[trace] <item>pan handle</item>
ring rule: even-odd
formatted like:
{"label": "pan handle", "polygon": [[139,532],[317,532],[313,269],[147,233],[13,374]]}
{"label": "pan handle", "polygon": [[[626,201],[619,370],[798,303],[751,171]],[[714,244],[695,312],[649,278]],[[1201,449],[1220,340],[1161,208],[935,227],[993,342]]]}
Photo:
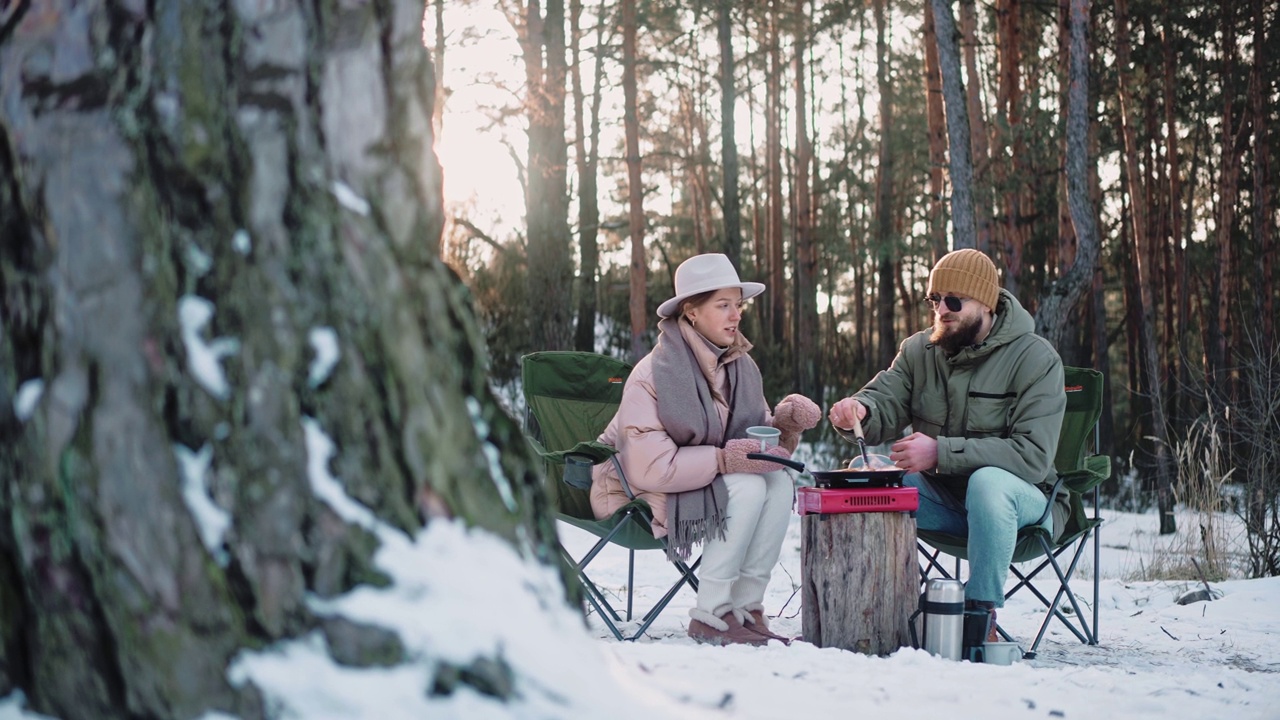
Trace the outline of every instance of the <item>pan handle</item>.
{"label": "pan handle", "polygon": [[788,458],[782,458],[775,455],[764,453],[749,453],[745,456],[749,459],[762,460],[772,462],[789,467],[800,472],[805,472],[805,464]]}

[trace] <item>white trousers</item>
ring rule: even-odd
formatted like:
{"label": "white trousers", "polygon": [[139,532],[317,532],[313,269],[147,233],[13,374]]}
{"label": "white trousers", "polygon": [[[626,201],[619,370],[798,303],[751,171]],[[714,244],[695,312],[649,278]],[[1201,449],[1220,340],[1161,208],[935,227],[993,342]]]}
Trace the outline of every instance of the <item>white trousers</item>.
{"label": "white trousers", "polygon": [[791,478],[785,471],[780,470],[761,475],[742,473],[725,474],[724,478],[728,493],[727,516],[724,538],[713,538],[705,542],[698,572],[699,586],[696,607],[718,618],[733,609],[746,610],[761,609],[766,587],[779,557],[793,508],[794,490]]}

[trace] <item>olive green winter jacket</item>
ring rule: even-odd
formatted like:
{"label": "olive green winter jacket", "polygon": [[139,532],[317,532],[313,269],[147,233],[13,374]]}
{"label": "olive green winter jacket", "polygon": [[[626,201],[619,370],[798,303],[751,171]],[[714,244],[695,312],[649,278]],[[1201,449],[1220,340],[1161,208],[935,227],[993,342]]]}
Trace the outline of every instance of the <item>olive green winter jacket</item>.
{"label": "olive green winter jacket", "polygon": [[[984,342],[964,349],[951,358],[929,341],[930,329],[906,338],[890,368],[881,372],[853,396],[870,410],[862,425],[869,445],[895,441],[907,426],[938,440],[937,470],[928,473],[962,500],[970,473],[983,466],[1000,467],[1050,493],[1056,476],[1053,464],[1066,403],[1062,361],[1049,342],[1034,333],[1034,320],[1013,295],[1002,289],[997,303],[995,324]],[[1062,496],[1055,511],[1055,529],[1061,528],[1067,501]]]}

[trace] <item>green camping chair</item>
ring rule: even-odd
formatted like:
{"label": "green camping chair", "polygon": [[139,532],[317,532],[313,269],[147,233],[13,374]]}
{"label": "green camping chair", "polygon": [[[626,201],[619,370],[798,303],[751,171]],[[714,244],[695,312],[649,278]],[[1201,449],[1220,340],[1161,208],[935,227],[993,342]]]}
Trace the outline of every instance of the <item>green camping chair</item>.
{"label": "green camping chair", "polygon": [[[1070,511],[1058,540],[1040,526],[1055,503],[1051,501],[1039,521],[1019,532],[1010,571],[1019,581],[1005,593],[1006,600],[1024,587],[1037,597],[1046,609],[1045,617],[1025,657],[1033,658],[1052,620],[1057,617],[1083,644],[1098,644],[1097,626],[1099,593],[1097,579],[1100,552],[1098,533],[1102,521],[1097,514],[1099,485],[1111,475],[1109,456],[1085,454],[1091,438],[1094,450],[1098,448],[1103,382],[1102,374],[1092,369],[1064,367],[1064,382],[1067,401],[1055,462],[1058,478],[1053,490],[1054,497],[1063,492],[1068,493]],[[922,530],[917,535],[928,546],[918,543],[920,552],[926,561],[920,572],[925,581],[934,570],[947,579],[954,576],[937,561],[940,553],[955,557],[955,577],[959,577],[961,560],[967,559],[967,538]],[[1086,619],[1070,583],[1089,540],[1093,543],[1094,571],[1092,622]],[[1058,589],[1051,600],[1030,582],[1046,568],[1052,568],[1058,582]],[[1029,572],[1024,573],[1016,566],[1043,556],[1043,560]],[[1084,507],[1083,496],[1092,492],[1093,513],[1089,514]],[[1071,550],[1070,562],[1064,570],[1058,559]],[[1069,602],[1072,618],[1061,608],[1064,597]],[[999,634],[1006,640],[1013,640],[1001,627]]]}
{"label": "green camping chair", "polygon": [[[588,564],[610,543],[628,550],[628,573],[625,621],[632,621],[635,562],[635,551],[667,549],[666,537],[656,538],[651,529],[652,514],[645,500],[634,499],[613,447],[596,440],[612,419],[621,400],[624,383],[633,366],[608,356],[583,352],[549,351],[531,353],[522,357],[522,378],[526,409],[526,430],[532,442],[547,463],[548,493],[558,519],[590,533],[599,539],[581,559],[576,560],[561,546],[564,558],[575,570],[587,600],[617,639],[638,640],[686,582],[697,591],[696,571],[700,557],[691,564],[676,560],[672,563],[680,577],[642,618],[638,630],[627,638],[619,627],[622,618],[587,573]],[[590,506],[591,468],[601,462],[613,462],[631,501],[605,520],[596,520]]]}

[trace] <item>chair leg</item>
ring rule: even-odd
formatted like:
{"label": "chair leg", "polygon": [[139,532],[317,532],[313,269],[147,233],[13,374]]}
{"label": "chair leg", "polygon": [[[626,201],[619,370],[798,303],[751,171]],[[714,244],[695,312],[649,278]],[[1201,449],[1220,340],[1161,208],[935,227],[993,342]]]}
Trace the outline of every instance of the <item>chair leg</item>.
{"label": "chair leg", "polygon": [[699,588],[698,580],[693,573],[702,560],[700,556],[691,567],[681,560],[674,560],[673,563],[681,573],[682,575],[686,576],[686,580],[692,589],[697,592]]}
{"label": "chair leg", "polygon": [[628,566],[627,604],[626,621],[631,621],[633,613],[634,579],[635,551],[629,549]]}
{"label": "chair leg", "polygon": [[1010,566],[1010,571],[1020,581],[1005,593],[1006,600],[1008,599],[1023,587],[1027,587],[1030,592],[1037,595],[1041,601],[1047,605],[1049,601],[1032,585],[1030,584],[1030,580],[1036,576],[1050,564],[1046,555],[1046,559],[1041,561],[1035,568],[1025,575],[1021,572],[1013,565]]}
{"label": "chair leg", "polygon": [[569,563],[575,565],[579,581],[586,591],[588,598],[600,613],[607,613],[607,617],[611,617],[613,622],[621,622],[621,616],[612,607],[603,593],[593,581],[586,574],[583,566],[575,564],[573,559],[566,550],[561,547],[562,554]]}
{"label": "chair leg", "polygon": [[[944,567],[939,563],[937,559],[941,552],[936,549],[931,552],[921,543],[917,541],[917,550],[926,560],[926,565],[920,568],[921,579],[922,583],[928,582],[930,569],[936,570],[943,579],[956,579],[960,576],[961,559],[956,557],[954,576]],[[1005,641],[1013,642],[1014,638],[997,622],[996,631]]]}
{"label": "chair leg", "polygon": [[[702,561],[699,557],[691,567],[681,561],[676,563],[681,569],[681,577],[644,616],[640,626],[633,635],[625,636],[617,624],[623,620],[609,603],[597,586],[580,569],[579,578],[585,589],[587,600],[617,640],[635,641],[641,637],[671,601],[682,586],[687,583],[691,585],[696,583],[694,572]],[[628,589],[628,599],[627,622],[632,619],[632,585]]]}
{"label": "chair leg", "polygon": [[[595,583],[586,575],[586,568],[603,549],[608,546],[612,539],[623,527],[624,523],[620,522],[604,537],[599,539],[589,552],[580,560],[575,561],[569,553],[561,545],[561,552],[570,564],[575,566],[579,580],[586,591],[587,600],[615,637],[619,640],[624,640],[623,635],[617,624],[622,622],[622,618]],[[627,620],[631,621],[634,589],[634,550],[629,550],[629,562],[627,596]]]}
{"label": "chair leg", "polygon": [[[927,582],[930,570],[935,570],[945,579],[954,579],[954,576],[944,567],[937,561],[941,551],[934,549],[932,553],[921,543],[917,541],[917,547],[918,551],[927,561],[925,567],[921,568],[922,582]],[[957,568],[957,577],[958,575],[958,566]]]}
{"label": "chair leg", "polygon": [[[608,546],[613,537],[619,533],[626,521],[617,523],[607,535],[599,539],[589,552],[580,560],[574,561],[562,547],[562,551],[571,564],[575,565],[585,586],[589,587],[596,597],[608,610],[614,622],[620,622],[621,618],[597,587],[586,576],[585,569],[604,548]],[[627,589],[627,620],[631,621],[634,586],[634,550],[629,550],[628,578]],[[631,515],[635,511],[630,511],[626,514]],[[599,612],[599,606],[593,603]]]}
{"label": "chair leg", "polygon": [[[621,530],[625,523],[625,520],[616,524],[607,535],[599,539],[590,551],[580,560],[573,563],[580,569],[585,568],[610,542]],[[635,511],[629,511],[626,515],[632,515]]]}
{"label": "chair leg", "polygon": [[[1028,654],[1033,658],[1049,624],[1055,616],[1084,644],[1097,645],[1096,624],[1091,628],[1079,605],[1074,593],[1069,586],[1069,580],[1073,575],[1085,548],[1085,544],[1088,538],[1081,538],[1067,571],[1064,573],[1057,561],[1057,554],[1051,553],[1047,541],[1040,538],[1046,552],[1048,560],[1059,580],[1059,587],[1052,602],[1048,602],[1034,587],[1027,583],[1027,587],[1031,589],[1049,609]],[[1079,628],[1057,608],[1064,594],[1072,606]]]}
{"label": "chair leg", "polygon": [[[617,640],[622,641],[624,637],[617,625],[605,612],[600,603],[597,599],[595,593],[588,592],[587,596],[587,600],[595,608],[598,618],[599,616]],[[606,601],[604,605],[605,609],[609,607]],[[608,612],[613,613],[610,607]]]}
{"label": "chair leg", "polygon": [[[621,619],[595,584],[579,567],[577,571],[577,577],[583,588],[586,599],[617,640],[621,641],[623,636],[617,624]],[[561,546],[561,553],[570,564],[576,565],[573,559],[565,549]]]}
{"label": "chair leg", "polygon": [[[641,625],[635,634],[627,639],[633,641],[642,636],[667,606],[685,583],[693,584],[696,580],[693,573],[701,561],[700,556],[692,566],[683,571],[681,577],[646,614]],[[685,563],[679,562],[680,567],[684,567]]]}
{"label": "chair leg", "polygon": [[[642,624],[632,636],[624,635],[618,624],[624,621],[599,588],[585,573],[586,567],[610,541],[617,530],[616,526],[614,531],[597,542],[581,561],[576,562],[562,546],[561,552],[569,563],[576,566],[579,579],[585,590],[587,600],[617,640],[636,640],[642,636],[674,597],[681,587],[687,583],[696,591],[698,586],[695,572],[701,561],[700,557],[691,565],[679,560],[672,561],[680,576],[678,580],[650,610],[641,618]],[[628,550],[628,568],[626,622],[633,620],[635,550]]]}
{"label": "chair leg", "polygon": [[662,600],[648,611],[641,619],[646,622],[657,616],[683,584],[688,584],[696,591],[697,580],[694,572],[701,562],[700,556],[691,567],[678,559],[672,563],[680,574],[680,579],[668,591]]}
{"label": "chair leg", "polygon": [[[1081,643],[1088,644],[1087,627],[1083,633],[1058,607],[1065,589],[1060,585],[1053,601],[1051,601],[1029,582],[1031,576],[1024,577],[1014,568],[1012,571],[1024,581],[1019,585],[1025,585],[1032,594],[1036,596],[1047,609],[1045,616],[1035,640],[1031,647],[1029,653],[1033,655],[1047,629],[1053,617],[1057,617],[1067,629],[1071,631]],[[1079,620],[1082,626],[1086,623],[1082,616]]]}
{"label": "chair leg", "polygon": [[[1047,611],[1033,642],[1025,657],[1033,658],[1054,616],[1083,644],[1098,645],[1099,590],[1096,572],[1100,562],[1100,546],[1096,527],[1091,530],[1093,537],[1086,533],[1077,540],[1068,568],[1064,571],[1058,560],[1063,553],[1073,549],[1071,544],[1060,547],[1055,551],[1046,538],[1037,536],[1045,556],[1034,569],[1025,574],[1011,563],[1009,570],[1019,581],[1003,595],[1007,599],[1024,587],[1040,601]],[[1069,585],[1090,539],[1094,544],[1094,576],[1092,622],[1083,612],[1076,595]],[[917,541],[917,550],[923,558],[920,574],[922,584],[928,581],[934,572],[946,579],[959,579],[962,559],[956,556],[954,577],[938,560],[940,552]],[[1047,567],[1052,567],[1059,583],[1057,591],[1052,601],[1030,581]],[[1065,596],[1074,614],[1074,620],[1059,608]],[[998,623],[996,629],[999,635],[1008,642],[1014,640]]]}
{"label": "chair leg", "polygon": [[[1091,531],[1094,552],[1093,575],[1093,605],[1092,612],[1093,624],[1092,645],[1098,645],[1099,624],[1098,623],[1100,599],[1099,595],[1100,577],[1100,534],[1101,524],[1095,524]],[[1093,490],[1093,520],[1098,520],[1099,496],[1099,489],[1096,485]]]}
{"label": "chair leg", "polygon": [[1097,645],[1096,625],[1090,628],[1080,607],[1075,593],[1070,589],[1069,582],[1073,577],[1085,549],[1085,543],[1082,537],[1080,544],[1072,557],[1072,561],[1065,573],[1061,569],[1056,562],[1053,563],[1055,571],[1059,578],[1061,584],[1059,595],[1065,594],[1069,600],[1083,630],[1088,639],[1081,641],[1091,645]]}

